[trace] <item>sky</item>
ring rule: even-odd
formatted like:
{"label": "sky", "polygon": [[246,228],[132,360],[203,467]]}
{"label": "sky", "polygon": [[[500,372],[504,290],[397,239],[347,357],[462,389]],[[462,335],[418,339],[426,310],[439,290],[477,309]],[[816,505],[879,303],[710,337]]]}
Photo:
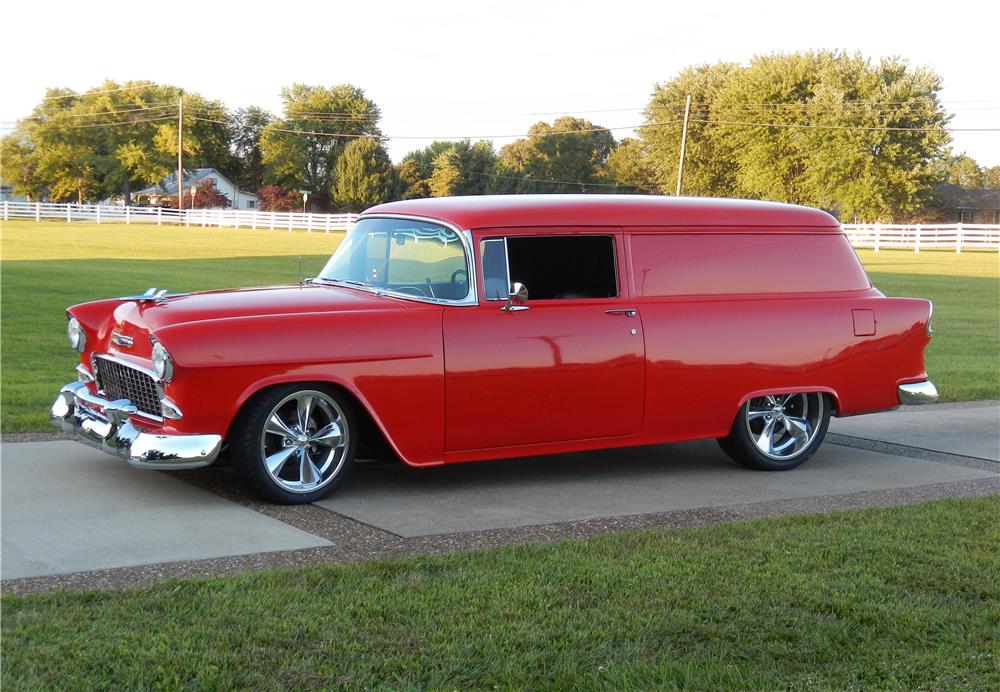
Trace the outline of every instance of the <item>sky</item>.
{"label": "sky", "polygon": [[[105,81],[147,80],[179,86],[236,107],[254,104],[280,114],[280,88],[294,82],[318,85],[355,84],[379,105],[393,161],[437,138],[490,137],[498,147],[524,135],[532,123],[572,113],[612,129],[617,139],[631,134],[656,83],[668,81],[686,66],[723,60],[746,63],[755,55],[815,49],[858,51],[866,57],[901,56],[914,65],[928,66],[944,78],[941,98],[955,128],[1000,128],[1000,60],[996,51],[1000,3],[957,1],[945,2],[770,2],[560,1],[317,2],[213,2],[181,0],[151,5],[105,0],[49,0],[44,3],[8,2],[0,14],[5,30],[0,50],[4,86],[0,100],[0,126],[5,132],[42,100],[46,87],[67,87],[81,91]],[[1000,165],[1000,132],[955,132],[952,146],[986,166]]]}

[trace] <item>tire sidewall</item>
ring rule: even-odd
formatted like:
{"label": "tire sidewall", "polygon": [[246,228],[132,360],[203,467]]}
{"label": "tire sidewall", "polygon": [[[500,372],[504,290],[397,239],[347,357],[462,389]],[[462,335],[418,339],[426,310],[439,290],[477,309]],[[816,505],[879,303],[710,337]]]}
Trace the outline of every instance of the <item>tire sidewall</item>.
{"label": "tire sidewall", "polygon": [[828,428],[831,415],[831,401],[827,393],[816,393],[823,398],[823,414],[819,422],[819,429],[807,447],[795,457],[785,460],[773,459],[761,453],[750,436],[746,423],[746,418],[751,400],[746,401],[741,407],[729,435],[722,444],[723,449],[739,462],[754,469],[779,471],[792,469],[798,467],[810,458],[822,444]]}
{"label": "tire sidewall", "polygon": [[[235,474],[249,489],[261,498],[283,504],[305,504],[319,500],[329,495],[343,480],[354,466],[359,434],[355,407],[349,397],[330,385],[314,382],[302,382],[274,387],[257,394],[240,414],[233,427],[232,460]],[[343,413],[344,423],[348,430],[348,442],[343,462],[333,479],[322,487],[307,493],[292,492],[278,485],[267,470],[261,449],[261,437],[268,418],[276,405],[294,393],[309,391],[321,392],[335,401]]]}

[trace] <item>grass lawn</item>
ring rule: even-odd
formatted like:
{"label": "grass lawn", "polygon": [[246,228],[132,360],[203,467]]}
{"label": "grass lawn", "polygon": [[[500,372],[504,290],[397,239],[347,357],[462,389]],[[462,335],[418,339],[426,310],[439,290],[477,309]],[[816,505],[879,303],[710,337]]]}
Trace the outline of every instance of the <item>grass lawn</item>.
{"label": "grass lawn", "polygon": [[684,530],[635,531],[549,545],[522,545],[481,552],[296,569],[167,583],[131,592],[67,592],[3,598],[3,687],[59,689],[134,688],[262,689],[331,687],[583,689],[607,688],[910,689],[1000,689],[1000,496],[892,508],[781,518]]}
{"label": "grass lawn", "polygon": [[[12,221],[2,224],[0,282],[2,319],[1,430],[11,432],[47,429],[47,409],[59,387],[73,378],[74,354],[66,344],[64,308],[77,302],[139,292],[153,285],[179,291],[296,282],[298,277],[298,256],[302,256],[305,275],[315,275],[343,235],[262,230],[78,224],[52,222]],[[927,369],[946,401],[1000,397],[1000,258],[997,253],[966,253],[885,251],[878,253],[863,250],[860,255],[877,286],[889,295],[907,295],[931,298],[935,304],[935,338],[927,352]]]}

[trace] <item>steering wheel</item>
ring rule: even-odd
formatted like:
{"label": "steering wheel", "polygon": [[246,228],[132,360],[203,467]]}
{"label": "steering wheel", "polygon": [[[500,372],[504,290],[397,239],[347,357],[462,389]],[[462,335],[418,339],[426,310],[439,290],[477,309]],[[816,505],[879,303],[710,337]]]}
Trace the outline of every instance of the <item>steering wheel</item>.
{"label": "steering wheel", "polygon": [[427,293],[420,287],[412,285],[398,286],[394,290],[398,292],[409,293],[423,297],[429,297]]}
{"label": "steering wheel", "polygon": [[453,272],[451,276],[450,282],[453,286],[458,284],[457,279],[458,275],[462,275],[466,278],[463,283],[468,283],[468,272],[464,269],[458,269]]}

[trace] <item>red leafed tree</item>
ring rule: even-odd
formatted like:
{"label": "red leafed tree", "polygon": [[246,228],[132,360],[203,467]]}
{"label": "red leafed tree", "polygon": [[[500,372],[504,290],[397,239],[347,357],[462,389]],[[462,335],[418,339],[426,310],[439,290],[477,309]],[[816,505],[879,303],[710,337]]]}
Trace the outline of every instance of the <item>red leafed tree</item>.
{"label": "red leafed tree", "polygon": [[262,211],[278,212],[289,211],[297,211],[301,209],[302,201],[301,195],[297,192],[273,185],[269,185],[257,190],[258,208]]}
{"label": "red leafed tree", "polygon": [[[185,188],[182,197],[183,208],[209,209],[228,208],[232,206],[231,200],[216,188],[213,180],[202,180],[193,188],[195,191],[192,197],[190,186]],[[176,208],[176,196],[161,201],[161,206],[172,208]]]}

